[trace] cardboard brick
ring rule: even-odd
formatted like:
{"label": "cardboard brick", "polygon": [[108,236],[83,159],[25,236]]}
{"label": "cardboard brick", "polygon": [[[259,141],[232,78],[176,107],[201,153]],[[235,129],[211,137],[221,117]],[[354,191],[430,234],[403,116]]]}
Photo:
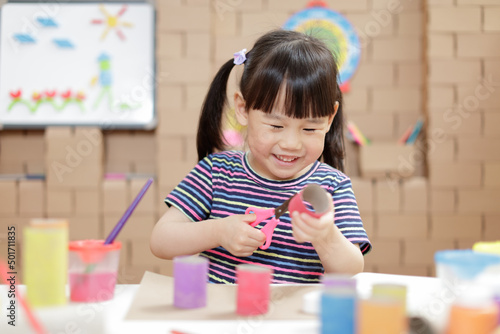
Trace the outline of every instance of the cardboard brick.
{"label": "cardboard brick", "polygon": [[44,159],[40,160],[28,160],[24,162],[25,172],[28,174],[45,174],[45,168],[46,168]]}
{"label": "cardboard brick", "polygon": [[185,158],[184,160],[193,164],[193,166],[199,161],[198,156],[196,144],[196,136],[187,136],[185,140],[186,147],[185,150]]}
{"label": "cardboard brick", "polygon": [[164,113],[159,117],[159,121],[157,131],[161,136],[168,135],[174,135],[178,136],[189,135],[196,135],[198,125],[200,109],[194,109],[190,110],[180,110]]}
{"label": "cardboard brick", "polygon": [[[460,6],[466,6],[470,5],[477,6],[482,5],[486,6],[491,5],[498,5],[498,1],[494,0],[457,0],[457,5]],[[486,7],[487,10],[492,7]]]}
{"label": "cardboard brick", "polygon": [[18,188],[17,181],[13,180],[0,180],[0,216],[5,216],[9,217],[17,215],[19,208],[19,193]]}
{"label": "cardboard brick", "polygon": [[157,34],[156,41],[156,53],[157,57],[161,58],[172,59],[180,59],[184,56],[185,52],[185,48],[184,47],[185,43],[183,35],[180,32],[176,33],[171,33],[163,32]]}
{"label": "cardboard brick", "polygon": [[422,239],[420,240],[404,240],[404,250],[403,263],[406,265],[434,265],[434,256],[435,252],[439,250],[450,249],[454,249],[454,245],[453,241],[449,240],[432,240]]}
{"label": "cardboard brick", "polygon": [[406,265],[378,265],[378,269],[380,273],[397,275],[418,276],[423,276],[425,277],[430,276],[429,266],[421,265],[414,265],[410,266]]}
{"label": "cardboard brick", "polygon": [[429,84],[427,105],[429,109],[429,112],[438,112],[438,117],[442,117],[442,113],[448,108],[452,107],[455,101],[455,96],[454,89],[452,84],[445,86]]}
{"label": "cardboard brick", "polygon": [[241,13],[241,35],[245,37],[246,36],[259,36],[265,33],[274,28],[280,27],[289,17],[290,13],[289,14],[290,7],[288,7],[287,10],[278,10],[278,9],[266,11],[259,12],[257,13],[253,12]]}
{"label": "cardboard brick", "polygon": [[211,54],[208,52],[204,52],[200,50],[210,50],[211,37],[208,31],[206,32],[188,32],[186,35],[186,57],[189,59],[199,59],[210,60]]}
{"label": "cardboard brick", "polygon": [[47,127],[45,130],[45,137],[48,138],[52,138],[57,139],[57,138],[61,139],[66,138],[71,138],[73,135],[73,129],[72,127],[64,126],[61,127],[57,126],[50,126],[52,127]]}
{"label": "cardboard brick", "polygon": [[373,50],[372,57],[373,61],[419,61],[421,58],[422,43],[420,37],[388,38],[373,40],[372,45]]}
{"label": "cardboard brick", "polygon": [[455,241],[456,249],[472,249],[473,245],[480,240],[476,239],[470,239],[466,238],[464,239],[459,239]]}
{"label": "cardboard brick", "polygon": [[74,190],[75,204],[75,215],[97,215],[101,213],[102,200],[101,199],[101,191],[98,189],[93,190],[79,189]]}
{"label": "cardboard brick", "polygon": [[344,95],[344,104],[345,108],[349,110],[349,113],[366,113],[368,109],[368,101],[369,89],[357,86],[355,90],[350,91],[349,93]]}
{"label": "cardboard brick", "polygon": [[405,112],[406,111],[421,110],[422,98],[422,91],[418,88],[406,88],[399,87],[395,88],[373,88],[373,104],[372,108],[375,112],[380,113]]}
{"label": "cardboard brick", "polygon": [[500,163],[496,163],[492,162],[493,163],[485,163],[484,166],[484,175],[483,182],[484,187],[489,188],[500,188]]}
{"label": "cardboard brick", "polygon": [[132,166],[132,169],[134,173],[143,174],[155,175],[157,170],[156,162],[142,161],[137,161],[139,162],[134,162]]}
{"label": "cardboard brick", "polygon": [[[143,239],[149,239],[151,235],[154,225],[157,221],[155,216],[153,213],[147,214],[137,214],[134,212],[130,217],[126,224],[122,229],[120,233],[120,240],[133,240],[142,238]],[[104,234],[107,236],[118,222],[123,215],[124,209],[123,213],[117,214],[104,214],[103,222],[103,226]]]}
{"label": "cardboard brick", "polygon": [[[156,182],[153,182],[148,189],[135,209],[133,214],[156,214],[157,208],[158,203],[161,203],[161,200],[158,196],[157,191],[157,187]],[[130,180],[129,185],[129,195],[128,202],[132,203],[134,199],[141,190],[146,183],[148,179],[146,178],[141,178],[135,179],[135,178]]]}
{"label": "cardboard brick", "polygon": [[[353,77],[351,82],[352,86],[357,88],[360,87],[376,87],[393,86],[395,83],[395,64],[379,61],[378,62],[362,63],[359,66]],[[351,95],[350,91],[349,93],[345,95]]]}
{"label": "cardboard brick", "polygon": [[465,138],[458,138],[457,142],[458,150],[458,160],[461,162],[477,162],[482,161],[489,162],[500,161],[500,150],[497,148],[500,147],[500,139],[472,138],[467,139]]}
{"label": "cardboard brick", "polygon": [[3,158],[0,162],[0,174],[23,174],[26,172],[25,167],[25,163],[22,161],[15,161],[3,160]]}
{"label": "cardboard brick", "polygon": [[500,7],[486,7],[484,11],[483,27],[484,31],[491,32],[499,32],[500,30],[500,23],[498,19],[499,16],[500,18]]}
{"label": "cardboard brick", "polygon": [[461,58],[497,58],[500,53],[500,33],[492,33],[488,34],[484,33],[480,33],[476,34],[457,34],[457,56]]}
{"label": "cardboard brick", "polygon": [[176,32],[180,31],[199,32],[205,32],[210,30],[210,11],[203,7],[189,7],[170,5],[164,6],[162,11],[159,11],[157,17],[157,31],[162,32]]}
{"label": "cardboard brick", "polygon": [[386,180],[378,180],[375,184],[374,191],[375,189],[375,206],[376,210],[380,213],[399,213],[401,204],[400,187],[398,181],[393,182],[389,182]]}
{"label": "cardboard brick", "polygon": [[159,270],[158,266],[145,265],[137,266],[128,265],[126,266],[120,266],[117,279],[117,284],[139,284],[141,281],[146,271],[154,272],[158,272]]}
{"label": "cardboard brick", "polygon": [[23,217],[30,217],[35,218],[44,217],[46,212],[45,209],[45,202],[46,198],[45,193],[45,183],[41,180],[21,180],[18,185],[19,189],[19,215]]}
{"label": "cardboard brick", "polygon": [[410,11],[421,10],[423,7],[423,0],[414,0],[410,2],[404,2],[396,0],[389,0],[391,1],[383,0],[373,0],[371,3],[371,7],[376,10],[383,9],[387,10],[391,13],[396,14],[405,13],[403,12]]}
{"label": "cardboard brick", "polygon": [[59,188],[47,187],[46,192],[47,199],[47,203],[46,212],[49,217],[62,217],[73,216],[75,207],[74,202],[74,191],[70,189],[63,189]]}
{"label": "cardboard brick", "polygon": [[154,132],[142,132],[135,132],[131,140],[131,146],[127,149],[129,149],[128,153],[130,157],[131,161],[141,161],[154,163],[156,156],[157,151],[156,144],[156,138]]}
{"label": "cardboard brick", "polygon": [[89,129],[86,131],[84,130],[80,131],[72,137],[61,139],[47,137],[45,138],[46,150],[46,160],[53,161],[65,162],[68,164],[74,164],[99,162],[103,160],[103,147],[101,133],[93,130]]}
{"label": "cardboard brick", "polygon": [[430,205],[429,211],[432,213],[454,213],[456,210],[457,195],[455,190],[447,190],[437,189],[431,188],[429,192],[429,207]]}
{"label": "cardboard brick", "polygon": [[458,213],[500,213],[500,207],[498,204],[498,200],[500,197],[500,189],[493,189],[471,190],[466,190],[458,189]]}
{"label": "cardboard brick", "polygon": [[471,7],[468,6],[459,8],[455,7],[430,7],[428,11],[428,28],[430,32],[479,32],[481,28],[481,9],[479,6]]}
{"label": "cardboard brick", "polygon": [[249,35],[247,36],[220,36],[215,39],[215,59],[220,61],[220,64],[214,64],[214,73],[210,76],[214,76],[216,71],[218,71],[221,65],[226,62],[232,58],[234,53],[241,50],[245,48],[250,51],[256,39],[256,37],[261,35]]}
{"label": "cardboard brick", "polygon": [[158,154],[157,161],[163,162],[164,161],[179,161],[183,160],[185,152],[185,142],[184,138],[177,136],[162,136],[157,139]]}
{"label": "cardboard brick", "polygon": [[209,8],[211,1],[209,0],[187,0],[187,6],[192,7],[202,7],[206,9],[210,9]]}
{"label": "cardboard brick", "polygon": [[372,180],[367,180],[359,178],[351,178],[352,185],[353,189],[360,212],[365,212],[370,213],[374,211],[374,189]]}
{"label": "cardboard brick", "polygon": [[428,139],[429,147],[427,153],[427,159],[430,164],[439,163],[450,163],[455,160],[456,155],[455,150],[455,139],[449,138],[445,139],[441,139],[441,137],[436,136],[432,136]]}
{"label": "cardboard brick", "polygon": [[435,214],[431,216],[432,227],[431,230],[431,239],[474,239],[478,240],[481,238],[482,228],[482,219],[480,214],[472,215],[463,215]]}
{"label": "cardboard brick", "polygon": [[363,177],[372,177],[385,178],[388,176],[395,178],[411,177],[415,172],[416,166],[416,162],[423,159],[423,154],[418,152],[413,145],[402,145],[392,142],[372,142],[371,144],[360,148],[360,172]]}
{"label": "cardboard brick", "polygon": [[160,85],[158,88],[156,101],[157,103],[157,113],[162,114],[166,109],[170,109],[177,110],[185,107],[185,87],[176,86],[172,85]]}
{"label": "cardboard brick", "polygon": [[168,195],[175,187],[177,185],[173,185],[167,186],[162,185],[160,186],[159,187],[159,193],[158,197],[160,201],[160,203],[157,207],[157,214],[156,216],[160,218],[161,217],[165,214],[169,207],[165,204],[164,200]]}
{"label": "cardboard brick", "polygon": [[[120,252],[119,267],[120,268],[127,267],[125,266],[130,266],[131,252],[131,242],[128,240],[119,240],[122,244]],[[109,236],[109,232],[105,231],[104,230],[104,235],[107,237],[108,234]]]}
{"label": "cardboard brick", "polygon": [[424,28],[425,23],[423,15],[421,11],[411,11],[409,12],[402,12],[397,16],[398,20],[398,25],[397,34],[400,36],[416,36],[421,37],[426,27]]}
{"label": "cardboard brick", "polygon": [[126,131],[116,131],[111,133],[106,136],[105,144],[106,154],[106,161],[129,161],[133,159],[129,154],[129,147],[134,145],[133,140],[133,136],[130,132]]}
{"label": "cardboard brick", "polygon": [[471,79],[471,82],[467,84],[460,84],[456,89],[457,100],[460,107],[460,112],[458,115],[466,120],[469,115],[482,109],[490,109],[497,110],[500,103],[500,91],[498,88],[498,76],[500,73],[500,66],[496,65],[500,63],[500,62],[483,60],[486,74],[479,80],[479,78]]}
{"label": "cardboard brick", "polygon": [[134,171],[134,163],[129,161],[106,161],[104,168],[104,173],[133,173]]}
{"label": "cardboard brick", "polygon": [[485,137],[494,138],[499,138],[500,136],[500,113],[497,113],[488,112],[484,113],[484,127],[483,132]]}
{"label": "cardboard brick", "polygon": [[450,108],[445,111],[445,116],[438,117],[438,113],[430,113],[434,116],[429,120],[428,131],[436,131],[438,130],[443,132],[445,136],[459,135],[461,138],[474,136],[479,137],[482,131],[482,117],[481,113],[476,112],[468,114],[466,118],[459,117],[459,111],[455,108]]}
{"label": "cardboard brick", "polygon": [[372,243],[375,245],[372,250],[365,258],[365,265],[397,265],[401,264],[402,256],[402,251],[401,242],[398,240],[393,240],[371,239]]}
{"label": "cardboard brick", "polygon": [[405,63],[397,64],[397,77],[396,81],[398,85],[417,87],[421,87],[424,82],[424,70],[423,65],[419,62],[414,63],[409,64]]}
{"label": "cardboard brick", "polygon": [[[196,110],[197,109],[201,110],[204,100],[208,90],[207,85],[189,85],[186,89],[186,103],[187,109],[192,110],[192,109]],[[232,96],[228,96],[229,99]]]}
{"label": "cardboard brick", "polygon": [[158,184],[161,186],[168,186],[174,184],[176,185],[196,166],[191,163],[181,162],[163,162],[161,167],[158,173]]}
{"label": "cardboard brick", "polygon": [[100,218],[96,215],[97,216],[77,216],[68,218],[69,224],[69,240],[95,239],[101,239],[103,238],[101,230],[102,230]]}
{"label": "cardboard brick", "polygon": [[360,40],[360,44],[363,49],[361,53],[362,55],[367,54],[366,50],[374,38],[394,35],[395,29],[395,16],[387,12],[378,11],[373,15],[374,12],[369,13],[365,12],[346,12],[345,16],[354,27]]}
{"label": "cardboard brick", "polygon": [[37,160],[43,160],[44,154],[44,144],[39,135],[26,136],[22,133],[15,131],[11,133],[3,134],[0,140],[1,155],[3,161],[14,161]]}
{"label": "cardboard brick", "polygon": [[419,238],[426,238],[428,234],[428,220],[425,214],[416,215],[416,214],[397,215],[379,214],[377,220],[376,237],[380,239],[406,239],[404,240]]}
{"label": "cardboard brick", "polygon": [[449,59],[454,57],[455,53],[454,37],[452,33],[442,33],[438,34],[434,32],[433,34],[429,34],[428,39],[427,57],[436,59]]}
{"label": "cardboard brick", "polygon": [[360,212],[361,217],[363,224],[363,226],[370,240],[375,236],[375,228],[374,215],[370,213]]}
{"label": "cardboard brick", "polygon": [[105,214],[109,214],[124,213],[130,203],[127,202],[129,197],[128,192],[128,186],[126,180],[104,180],[102,184],[102,212]]}
{"label": "cardboard brick", "polygon": [[345,143],[344,166],[344,173],[352,177],[360,177],[359,164],[359,145],[349,140],[346,140]]}
{"label": "cardboard brick", "polygon": [[402,197],[403,195],[402,204],[403,212],[408,213],[426,213],[428,209],[428,182],[426,178],[422,177],[415,177],[403,181],[402,186]]}
{"label": "cardboard brick", "polygon": [[395,139],[394,136],[395,127],[394,122],[395,120],[393,115],[385,114],[375,114],[364,115],[356,114],[350,115],[349,119],[356,124],[362,133],[372,141],[391,140]]}
{"label": "cardboard brick", "polygon": [[181,59],[159,60],[159,70],[164,73],[162,83],[160,84],[194,84],[207,83],[210,78],[210,71],[211,67],[208,60],[192,59]]}
{"label": "cardboard brick", "polygon": [[103,167],[102,162],[98,163],[97,162],[88,164],[84,163],[78,164],[73,164],[69,165],[64,162],[58,161],[46,161],[46,177],[47,185],[54,187],[59,187],[72,188],[76,187],[90,189],[99,189],[103,175]]}
{"label": "cardboard brick", "polygon": [[235,11],[231,11],[227,10],[223,12],[222,10],[218,10],[218,11],[214,9],[215,13],[213,22],[214,26],[214,33],[216,37],[221,36],[230,36],[234,37],[238,35],[239,31],[239,27],[238,22],[239,14]]}
{"label": "cardboard brick", "polygon": [[149,243],[149,239],[137,239],[131,241],[131,265],[133,266],[140,265],[163,266],[165,261],[153,255],[150,249]]}
{"label": "cardboard brick", "polygon": [[485,214],[484,230],[482,238],[482,240],[496,241],[500,240],[500,215],[491,215],[487,214],[486,216]]}
{"label": "cardboard brick", "polygon": [[430,185],[434,187],[466,187],[479,186],[481,185],[482,171],[482,166],[477,163],[464,163],[460,164],[452,163],[434,163],[429,166]]}
{"label": "cardboard brick", "polygon": [[481,74],[481,62],[478,60],[464,60],[446,59],[448,60],[440,59],[431,59],[429,62],[429,84],[447,84],[468,83],[477,81]]}

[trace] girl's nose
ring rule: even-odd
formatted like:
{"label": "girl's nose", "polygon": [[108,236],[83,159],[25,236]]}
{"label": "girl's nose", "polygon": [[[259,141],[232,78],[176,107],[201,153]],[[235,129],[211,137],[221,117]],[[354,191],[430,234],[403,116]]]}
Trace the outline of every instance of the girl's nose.
{"label": "girl's nose", "polygon": [[302,142],[300,138],[300,134],[299,134],[294,131],[285,131],[283,134],[282,138],[280,140],[279,144],[282,149],[291,150],[297,150],[301,149],[302,145]]}

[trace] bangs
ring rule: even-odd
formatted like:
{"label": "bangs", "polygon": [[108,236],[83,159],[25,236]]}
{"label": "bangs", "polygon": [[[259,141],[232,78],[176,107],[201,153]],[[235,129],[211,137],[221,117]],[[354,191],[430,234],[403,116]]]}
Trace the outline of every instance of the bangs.
{"label": "bangs", "polygon": [[303,119],[330,116],[335,112],[335,104],[338,99],[337,72],[332,53],[325,46],[316,44],[314,38],[290,42],[276,47],[259,60],[258,64],[253,63],[248,65],[255,66],[252,77],[247,78],[243,77],[240,87],[248,109],[255,109],[269,114],[278,107],[288,117]]}

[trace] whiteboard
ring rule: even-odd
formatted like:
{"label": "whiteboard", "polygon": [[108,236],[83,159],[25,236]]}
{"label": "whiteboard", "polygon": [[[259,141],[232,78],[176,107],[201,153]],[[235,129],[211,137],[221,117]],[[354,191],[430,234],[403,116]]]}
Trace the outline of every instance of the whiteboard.
{"label": "whiteboard", "polygon": [[36,3],[8,3],[1,7],[0,60],[0,127],[30,128],[54,125],[91,125],[106,128],[153,128],[156,124],[155,103],[155,19],[154,8],[148,3],[55,3],[40,2]]}

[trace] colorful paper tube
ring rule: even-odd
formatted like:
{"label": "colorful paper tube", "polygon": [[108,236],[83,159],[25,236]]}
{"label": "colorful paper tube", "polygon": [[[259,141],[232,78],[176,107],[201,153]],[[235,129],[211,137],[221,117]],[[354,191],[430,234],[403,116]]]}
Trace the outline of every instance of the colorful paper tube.
{"label": "colorful paper tube", "polygon": [[180,308],[189,309],[205,307],[207,299],[207,289],[208,273],[209,259],[199,256],[180,256],[174,258],[174,306]]}
{"label": "colorful paper tube", "polygon": [[375,296],[373,296],[368,299],[360,301],[359,324],[359,334],[372,334],[376,333],[391,334],[396,334],[407,333],[408,323],[405,310],[405,306],[399,298]]}
{"label": "colorful paper tube", "polygon": [[406,313],[407,297],[407,288],[405,285],[388,283],[377,283],[372,286],[372,297],[379,297],[383,298],[386,297],[393,298],[399,301],[403,306]]}
{"label": "colorful paper tube", "polygon": [[357,317],[357,303],[358,305],[356,290],[350,286],[334,285],[333,287],[327,288],[324,291],[321,296],[321,315],[320,313],[321,331],[322,334],[336,333],[349,334],[357,334],[357,325],[356,321]]}
{"label": "colorful paper tube", "polygon": [[54,219],[33,219],[28,226],[24,228],[23,233],[24,238],[23,249],[23,261],[22,261],[24,277],[24,282],[26,286],[26,298],[33,307],[53,306],[65,304],[67,299],[65,285],[67,280],[68,260],[68,223],[66,220]]}
{"label": "colorful paper tube", "polygon": [[253,316],[267,313],[269,308],[270,288],[271,279],[273,270],[267,267],[256,265],[246,264],[242,264],[237,266],[236,274],[237,278],[237,314],[245,316]]}

